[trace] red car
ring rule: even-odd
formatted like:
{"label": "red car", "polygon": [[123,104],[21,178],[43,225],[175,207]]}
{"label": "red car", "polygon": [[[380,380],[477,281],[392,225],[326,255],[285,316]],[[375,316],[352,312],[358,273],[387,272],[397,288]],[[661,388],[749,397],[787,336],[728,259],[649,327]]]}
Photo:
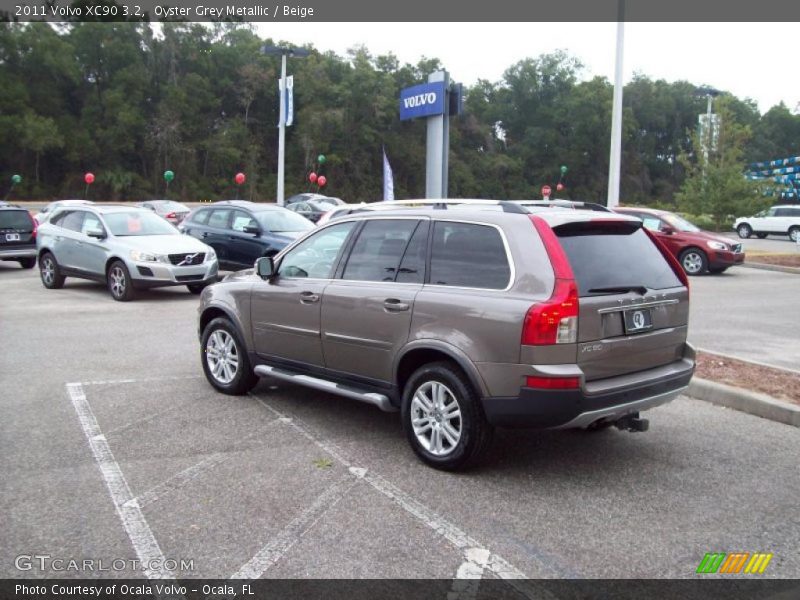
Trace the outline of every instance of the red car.
{"label": "red car", "polygon": [[720,235],[705,231],[679,216],[670,212],[656,209],[632,207],[616,207],[615,212],[640,218],[646,228],[653,232],[656,236],[676,257],[688,275],[698,275],[706,272],[721,273],[733,265],[742,264],[745,259],[742,244]]}

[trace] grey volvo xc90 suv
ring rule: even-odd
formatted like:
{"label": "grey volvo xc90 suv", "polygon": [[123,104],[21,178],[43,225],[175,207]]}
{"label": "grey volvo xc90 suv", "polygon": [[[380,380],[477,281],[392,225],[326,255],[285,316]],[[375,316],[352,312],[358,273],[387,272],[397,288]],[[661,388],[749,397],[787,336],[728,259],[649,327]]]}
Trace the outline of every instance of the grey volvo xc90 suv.
{"label": "grey volvo xc90 suv", "polygon": [[694,370],[694,350],[686,341],[690,294],[685,274],[669,252],[635,219],[621,215],[551,209],[533,214],[509,205],[508,212],[465,206],[452,210],[441,208],[410,208],[346,217],[311,232],[273,258],[258,259],[255,270],[239,272],[204,290],[199,309],[202,366],[210,384],[227,394],[246,394],[263,375],[371,403],[385,410],[400,410],[403,426],[413,450],[427,463],[441,469],[458,469],[473,463],[487,447],[494,426],[599,429],[612,425],[634,432],[648,428],[639,412],[673,400],[686,388]]}

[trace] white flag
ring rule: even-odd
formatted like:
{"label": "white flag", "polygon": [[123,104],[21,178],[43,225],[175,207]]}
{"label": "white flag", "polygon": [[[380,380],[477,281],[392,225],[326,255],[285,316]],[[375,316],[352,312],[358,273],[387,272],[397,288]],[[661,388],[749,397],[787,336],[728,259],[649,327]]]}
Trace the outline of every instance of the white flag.
{"label": "white flag", "polygon": [[383,151],[383,201],[389,201],[394,200],[394,192],[393,173],[384,148]]}

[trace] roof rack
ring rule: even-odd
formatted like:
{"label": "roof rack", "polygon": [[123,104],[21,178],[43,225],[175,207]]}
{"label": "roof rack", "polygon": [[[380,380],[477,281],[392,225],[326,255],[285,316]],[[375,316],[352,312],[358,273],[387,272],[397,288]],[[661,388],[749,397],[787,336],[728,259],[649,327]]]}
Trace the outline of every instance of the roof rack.
{"label": "roof rack", "polygon": [[528,211],[516,203],[505,200],[463,199],[412,199],[408,200],[383,201],[370,204],[379,204],[382,206],[392,206],[400,208],[430,207],[434,209],[445,210],[451,205],[498,206],[502,207],[504,212],[522,214],[528,214]]}

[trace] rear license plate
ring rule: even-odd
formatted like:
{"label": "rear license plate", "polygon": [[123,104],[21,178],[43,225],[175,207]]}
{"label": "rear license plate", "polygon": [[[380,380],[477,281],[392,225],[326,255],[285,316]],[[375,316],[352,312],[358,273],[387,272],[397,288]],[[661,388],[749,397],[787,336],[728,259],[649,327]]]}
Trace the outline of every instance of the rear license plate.
{"label": "rear license plate", "polygon": [[636,309],[628,310],[623,312],[624,324],[626,333],[636,333],[648,330],[652,328],[652,317],[650,309],[646,309]]}
{"label": "rear license plate", "polygon": [[5,235],[6,241],[19,241],[20,239],[20,235],[16,233],[9,233]]}

